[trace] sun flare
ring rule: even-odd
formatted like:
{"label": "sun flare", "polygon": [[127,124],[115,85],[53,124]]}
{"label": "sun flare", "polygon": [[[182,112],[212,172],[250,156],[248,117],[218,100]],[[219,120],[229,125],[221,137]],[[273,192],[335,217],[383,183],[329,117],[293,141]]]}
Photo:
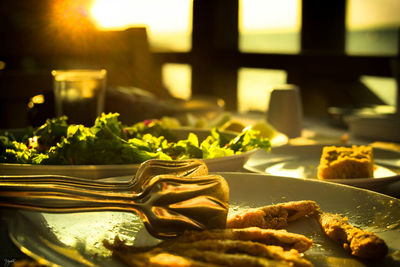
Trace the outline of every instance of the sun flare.
{"label": "sun flare", "polygon": [[160,32],[164,33],[169,32],[191,32],[191,12],[192,0],[171,0],[167,1],[163,0],[116,0],[112,1],[108,0],[95,0],[91,10],[92,15],[98,28],[103,29],[110,29],[119,30],[135,26],[147,26],[151,32]]}

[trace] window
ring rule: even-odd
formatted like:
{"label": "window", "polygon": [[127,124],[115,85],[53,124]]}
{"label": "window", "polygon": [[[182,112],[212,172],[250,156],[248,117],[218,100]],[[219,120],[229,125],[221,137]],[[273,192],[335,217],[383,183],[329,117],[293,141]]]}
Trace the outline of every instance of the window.
{"label": "window", "polygon": [[[95,0],[91,10],[92,15],[94,18],[97,28],[105,30],[122,30],[131,27],[146,27],[149,41],[150,49],[157,52],[187,52],[191,50],[192,16],[193,0],[123,0]],[[191,95],[191,69],[189,65],[183,64],[164,64],[162,68],[162,78],[164,85],[174,97],[185,99],[189,99]]]}
{"label": "window", "polygon": [[366,86],[373,92],[387,105],[391,106],[395,106],[396,104],[397,92],[397,88],[395,79],[391,78],[384,77],[370,76],[361,76],[360,79],[362,83]]}
{"label": "window", "polygon": [[239,0],[239,48],[241,52],[276,53],[298,53],[300,49],[301,7],[300,0]]}
{"label": "window", "polygon": [[186,100],[190,99],[191,95],[191,69],[190,65],[184,64],[164,64],[162,68],[162,72],[163,82],[164,86],[168,89],[172,96],[178,98]]}
{"label": "window", "polygon": [[396,0],[348,0],[346,28],[346,53],[353,55],[396,55],[398,52],[398,38],[400,26],[400,1]]}
{"label": "window", "polygon": [[287,75],[286,71],[280,70],[261,69],[247,68],[240,68],[238,75],[238,112],[255,111],[266,111],[268,100],[269,95],[271,87],[275,85],[285,84],[286,82]]}
{"label": "window", "polygon": [[185,52],[190,51],[191,47],[192,17],[192,12],[193,0],[134,0],[95,0],[91,12],[99,29],[114,30],[121,30],[129,27],[146,26],[148,31],[149,42],[153,51],[174,51]]}

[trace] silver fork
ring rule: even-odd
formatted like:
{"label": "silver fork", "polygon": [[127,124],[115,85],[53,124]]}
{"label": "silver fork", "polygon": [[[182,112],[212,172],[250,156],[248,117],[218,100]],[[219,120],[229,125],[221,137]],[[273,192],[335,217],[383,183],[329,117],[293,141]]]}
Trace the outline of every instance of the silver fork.
{"label": "silver fork", "polygon": [[[145,180],[140,187],[140,191],[129,190],[129,185],[122,187],[103,182],[70,177],[57,180],[57,176],[52,176],[51,179],[34,177],[2,177],[0,181],[0,207],[27,209],[42,212],[62,213],[96,211],[111,211],[134,212],[139,215],[149,233],[158,238],[165,238],[177,236],[187,230],[201,230],[225,227],[228,210],[229,194],[229,188],[224,178],[218,175],[210,175],[190,177],[180,177],[176,175],[167,174],[153,176],[149,179],[141,174],[139,180]],[[134,186],[139,183],[133,182]]]}
{"label": "silver fork", "polygon": [[125,182],[108,182],[85,179],[75,177],[59,175],[10,175],[6,177],[9,182],[18,182],[25,183],[23,182],[42,184],[52,184],[76,186],[85,186],[88,188],[99,190],[125,191],[138,192],[142,190],[143,185],[153,177],[162,174],[168,174],[183,177],[191,177],[208,175],[208,169],[206,164],[202,160],[196,159],[192,159],[171,161],[163,160],[153,159],[145,162],[140,165],[135,175],[129,180]]}

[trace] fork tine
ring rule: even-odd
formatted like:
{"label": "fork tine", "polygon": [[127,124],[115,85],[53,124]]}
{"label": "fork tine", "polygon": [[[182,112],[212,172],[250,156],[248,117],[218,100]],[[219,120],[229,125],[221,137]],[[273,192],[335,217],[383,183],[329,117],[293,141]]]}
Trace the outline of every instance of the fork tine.
{"label": "fork tine", "polygon": [[131,180],[124,182],[117,182],[119,183],[111,182],[101,181],[62,175],[18,175],[2,176],[0,181],[7,182],[12,182],[46,184],[56,184],[80,188],[89,188],[97,190],[109,190],[116,191],[120,190],[122,191],[126,190],[139,192],[144,184],[153,177],[160,174],[172,174],[178,176],[188,177],[206,175],[208,174],[207,166],[203,161],[196,159],[169,161],[153,159],[141,164],[135,176],[132,176]]}
{"label": "fork tine", "polygon": [[193,159],[170,161],[160,160],[154,159],[156,160],[149,160],[141,164],[136,174],[136,183],[135,187],[139,189],[143,187],[152,177],[159,175],[166,175],[168,174],[183,177],[188,177],[203,176],[208,174],[208,168],[206,164],[202,160],[198,159]]}
{"label": "fork tine", "polygon": [[16,175],[14,176],[4,176],[0,178],[0,181],[3,183],[38,184],[42,184],[66,186],[74,187],[79,188],[89,188],[99,190],[109,190],[118,188],[127,183],[119,183],[117,184],[109,182],[92,180],[81,178],[67,176],[53,175],[35,175],[25,176]]}
{"label": "fork tine", "polygon": [[146,186],[139,198],[146,199],[146,205],[151,205],[151,209],[145,209],[144,216],[142,219],[149,231],[154,231],[153,226],[161,227],[170,235],[175,236],[190,228],[201,229],[225,228],[229,202],[229,188],[227,183],[223,177],[218,175],[210,175],[198,177],[185,178],[168,175],[160,175],[153,178]]}

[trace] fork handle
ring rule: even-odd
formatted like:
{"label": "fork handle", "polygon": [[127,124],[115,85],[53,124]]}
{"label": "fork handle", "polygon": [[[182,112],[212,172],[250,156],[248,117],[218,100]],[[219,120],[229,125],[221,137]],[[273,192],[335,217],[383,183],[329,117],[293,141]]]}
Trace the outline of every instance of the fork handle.
{"label": "fork handle", "polygon": [[27,182],[23,183],[19,180],[15,181],[8,180],[6,181],[0,181],[0,207],[18,208],[38,211],[43,212],[66,213],[71,212],[100,211],[108,210],[123,211],[129,211],[138,213],[141,204],[134,201],[139,195],[120,192],[108,192],[104,195],[104,191],[95,190],[91,188],[78,187],[55,183],[49,183],[40,184],[36,182]]}
{"label": "fork handle", "polygon": [[225,179],[218,175],[209,175],[201,177],[178,177],[171,175],[159,175],[146,182],[140,193],[125,191],[119,192],[87,188],[83,185],[53,183],[49,181],[43,184],[36,181],[26,180],[24,184],[19,180],[5,179],[0,181],[0,207],[19,208],[44,212],[66,213],[71,212],[98,211],[119,211],[134,212],[138,214],[147,230],[155,237],[166,238],[176,236],[187,230],[203,230],[207,228],[225,228],[228,208],[229,194],[229,188]]}
{"label": "fork handle", "polygon": [[23,175],[24,176],[17,175],[12,176],[6,176],[0,177],[0,183],[7,183],[30,184],[44,184],[52,186],[52,185],[69,186],[79,188],[89,188],[95,190],[125,190],[129,189],[129,184],[135,183],[131,181],[114,183],[109,182],[93,180],[68,176],[54,175],[29,175],[31,176]]}

